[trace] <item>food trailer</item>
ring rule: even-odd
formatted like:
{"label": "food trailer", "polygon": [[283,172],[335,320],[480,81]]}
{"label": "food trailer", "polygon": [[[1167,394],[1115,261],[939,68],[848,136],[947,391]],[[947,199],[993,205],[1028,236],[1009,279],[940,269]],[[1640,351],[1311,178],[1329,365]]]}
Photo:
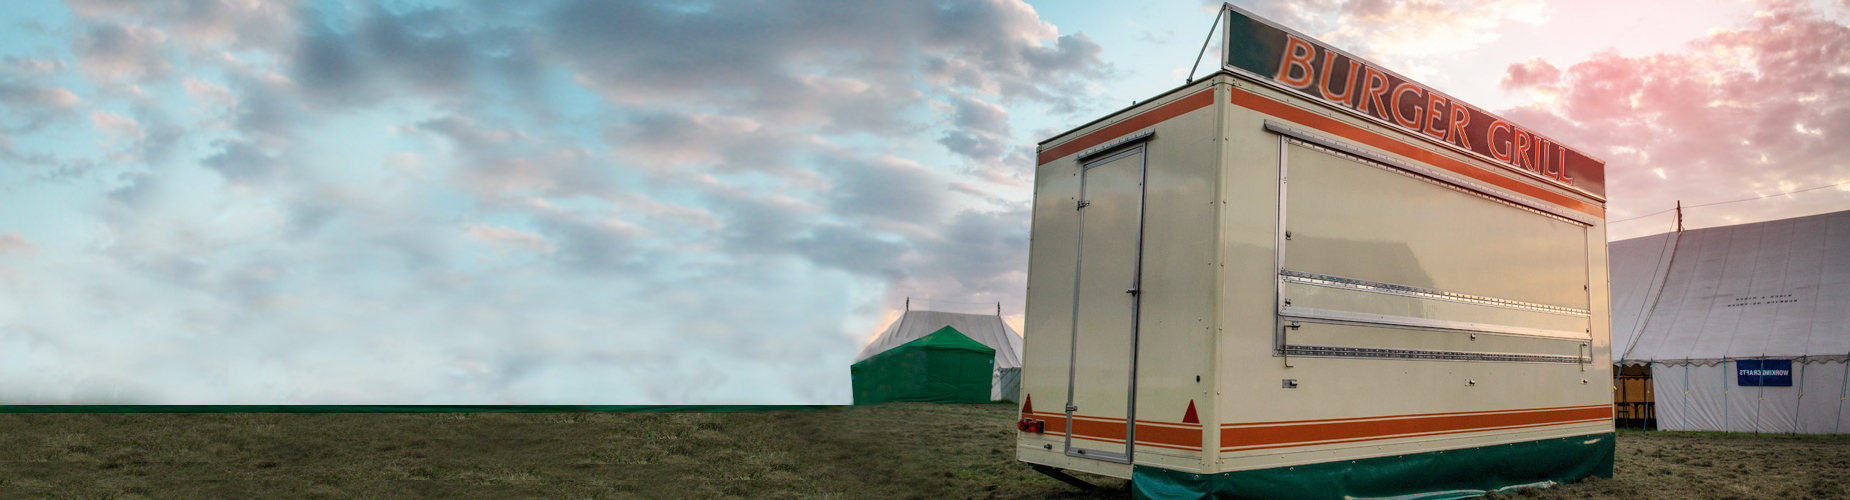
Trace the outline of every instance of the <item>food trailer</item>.
{"label": "food trailer", "polygon": [[1044,472],[1077,471],[1130,479],[1139,498],[1454,498],[1612,474],[1614,450],[1603,160],[1231,5],[1224,7],[1222,70],[1041,142],[1037,152],[1017,457]]}

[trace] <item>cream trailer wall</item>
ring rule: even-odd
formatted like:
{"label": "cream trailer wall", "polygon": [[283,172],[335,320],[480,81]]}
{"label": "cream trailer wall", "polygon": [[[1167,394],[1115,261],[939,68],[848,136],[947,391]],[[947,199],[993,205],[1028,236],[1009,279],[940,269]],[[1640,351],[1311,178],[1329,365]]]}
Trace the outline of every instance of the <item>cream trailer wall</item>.
{"label": "cream trailer wall", "polygon": [[[1384,454],[1404,450],[1609,430],[1609,355],[1603,234],[1600,218],[1461,177],[1422,161],[1321,131],[1345,124],[1353,131],[1371,128],[1313,112],[1315,105],[1228,74],[1182,89],[1072,134],[1127,132],[1042,166],[1037,179],[1023,391],[1035,416],[1051,418],[1063,430],[1068,386],[1074,391],[1073,444],[1063,434],[1023,435],[1023,448],[1051,452],[1046,461],[1091,466],[1098,461],[1065,455],[1069,447],[1100,453],[1122,452],[1131,386],[1131,320],[1136,315],[1137,462],[1204,471]],[[1443,414],[1407,438],[1356,434],[1339,426],[1289,426],[1291,422],[1337,418],[1386,418],[1416,422],[1421,414]],[[1140,200],[1134,188],[1140,173],[1146,186]],[[1260,421],[1286,423],[1258,433]],[[1308,116],[1328,123],[1297,123]],[[1440,156],[1463,164],[1471,158]]]}
{"label": "cream trailer wall", "polygon": [[1131,479],[1138,498],[1291,497],[1460,497],[1613,474],[1612,353],[1602,161],[1295,32],[1226,5],[1224,70],[1040,143],[1038,150],[1024,341],[1019,458],[1052,475],[1062,468]]}

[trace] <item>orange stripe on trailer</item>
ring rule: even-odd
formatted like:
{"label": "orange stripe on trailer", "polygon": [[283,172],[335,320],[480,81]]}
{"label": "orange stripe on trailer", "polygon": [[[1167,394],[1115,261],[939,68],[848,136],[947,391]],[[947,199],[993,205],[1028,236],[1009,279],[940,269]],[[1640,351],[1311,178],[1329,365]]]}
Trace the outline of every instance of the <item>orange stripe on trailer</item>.
{"label": "orange stripe on trailer", "polygon": [[1139,445],[1166,445],[1199,451],[1202,447],[1203,432],[1200,427],[1182,428],[1150,425],[1139,423],[1136,428],[1136,440]]}
{"label": "orange stripe on trailer", "polygon": [[1611,405],[1599,404],[1601,405],[1591,405],[1500,410],[1435,413],[1342,418],[1262,422],[1236,423],[1222,424],[1222,427],[1244,427],[1286,424],[1299,424],[1329,422],[1342,422],[1427,417],[1459,415],[1481,415],[1530,412],[1570,409],[1592,409],[1605,408],[1609,409]]}
{"label": "orange stripe on trailer", "polygon": [[1465,176],[1469,178],[1559,205],[1566,208],[1604,219],[1604,209],[1543,188],[1537,187],[1443,155],[1298,107],[1238,89],[1232,89],[1229,103],[1259,112],[1293,121],[1300,124],[1397,154]]}
{"label": "orange stripe on trailer", "polygon": [[1084,437],[1088,439],[1096,439],[1114,440],[1121,442],[1125,439],[1126,427],[1122,422],[1111,422],[1085,419],[1075,415],[1072,421],[1072,432],[1075,437]]}
{"label": "orange stripe on trailer", "polygon": [[1493,412],[1428,416],[1394,416],[1363,420],[1299,423],[1248,424],[1222,428],[1223,450],[1275,447],[1305,446],[1429,435],[1484,431],[1497,429],[1559,425],[1597,421],[1611,418],[1611,405],[1587,407],[1492,413]]}
{"label": "orange stripe on trailer", "polygon": [[1078,138],[1040,152],[1037,156],[1037,165],[1042,165],[1136,131],[1198,109],[1206,107],[1214,102],[1214,90],[1210,88],[1166,104],[1084,135]]}
{"label": "orange stripe on trailer", "polygon": [[[1137,445],[1142,446],[1151,446],[1197,451],[1202,449],[1202,426],[1195,424],[1139,420],[1137,426]],[[1125,427],[1123,419],[1074,415],[1074,437],[1098,441],[1123,443]],[[1034,412],[1026,415],[1031,418],[1045,420],[1045,434],[1062,434],[1066,432],[1066,417],[1060,414]]]}
{"label": "orange stripe on trailer", "polygon": [[1609,422],[1611,418],[1598,418],[1579,421],[1555,422],[1538,424],[1463,430],[1374,437],[1355,439],[1335,440],[1267,446],[1223,447],[1220,451],[1246,451],[1335,444],[1381,440],[1420,437],[1500,430],[1518,429],[1564,425],[1605,422]]}

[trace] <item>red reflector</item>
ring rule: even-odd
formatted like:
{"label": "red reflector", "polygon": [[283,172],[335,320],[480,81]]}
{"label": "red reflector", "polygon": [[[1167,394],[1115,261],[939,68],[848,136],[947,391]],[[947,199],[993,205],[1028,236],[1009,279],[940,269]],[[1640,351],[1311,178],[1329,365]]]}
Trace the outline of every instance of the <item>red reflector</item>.
{"label": "red reflector", "polygon": [[1016,423],[1019,431],[1033,433],[1044,433],[1045,421],[1027,418],[1023,418]]}

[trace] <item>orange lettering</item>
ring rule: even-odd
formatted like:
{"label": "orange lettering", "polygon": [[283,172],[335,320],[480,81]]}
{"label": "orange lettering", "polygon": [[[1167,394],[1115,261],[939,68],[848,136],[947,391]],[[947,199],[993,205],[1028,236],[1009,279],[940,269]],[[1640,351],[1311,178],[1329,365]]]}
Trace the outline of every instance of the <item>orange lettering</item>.
{"label": "orange lettering", "polygon": [[1359,110],[1367,114],[1374,114],[1386,120],[1390,115],[1382,103],[1382,98],[1389,90],[1388,81],[1384,73],[1372,67],[1366,67],[1366,75],[1364,79],[1366,96],[1362,99]]}
{"label": "orange lettering", "polygon": [[1401,99],[1406,93],[1411,92],[1416,96],[1414,102],[1418,102],[1418,98],[1425,90],[1410,83],[1402,83],[1394,89],[1391,103],[1393,110],[1393,118],[1401,125],[1413,130],[1420,130],[1419,121],[1424,109],[1418,105],[1413,106],[1413,113],[1410,118],[1401,114]]}
{"label": "orange lettering", "polygon": [[1567,151],[1565,147],[1560,147],[1557,156],[1557,160],[1560,165],[1560,179],[1567,184],[1573,184],[1573,177],[1569,176],[1565,165],[1567,157]]}
{"label": "orange lettering", "polygon": [[1525,130],[1519,129],[1515,129],[1515,138],[1514,165],[1532,171],[1537,170],[1532,159],[1530,158],[1529,153],[1531,146],[1531,136]]}
{"label": "orange lettering", "polygon": [[1449,101],[1438,93],[1428,91],[1427,96],[1427,116],[1422,120],[1422,131],[1428,135],[1442,140],[1446,137],[1445,131],[1432,127],[1435,122],[1442,125],[1446,123],[1446,111],[1441,107],[1449,105]]}
{"label": "orange lettering", "polygon": [[1321,76],[1322,82],[1318,85],[1320,93],[1325,99],[1336,102],[1348,102],[1350,106],[1355,107],[1353,102],[1358,95],[1353,87],[1361,64],[1354,60],[1349,60],[1349,68],[1342,86],[1342,92],[1338,93],[1330,90],[1330,82],[1333,78],[1332,63],[1336,58],[1335,53],[1326,53],[1323,60]]}
{"label": "orange lettering", "polygon": [[[1311,44],[1294,36],[1287,35],[1288,39],[1284,59],[1281,63],[1275,79],[1287,85],[1300,88],[1305,87],[1313,83],[1313,68],[1310,64],[1316,54],[1316,48]],[[1294,77],[1290,74],[1294,68],[1300,70],[1302,77]]]}
{"label": "orange lettering", "polygon": [[1450,124],[1447,130],[1446,141],[1456,144],[1466,149],[1471,149],[1470,141],[1465,131],[1470,119],[1470,108],[1462,103],[1453,102]]}
{"label": "orange lettering", "polygon": [[1547,139],[1538,137],[1542,145],[1540,155],[1542,169],[1546,176],[1559,180],[1561,172],[1556,168],[1550,157],[1553,149],[1554,144]]}
{"label": "orange lettering", "polygon": [[1489,149],[1495,158],[1506,163],[1511,161],[1511,155],[1513,148],[1512,140],[1507,140],[1500,143],[1505,146],[1500,152],[1497,147],[1499,143],[1496,138],[1496,134],[1499,129],[1508,132],[1513,128],[1506,122],[1497,119],[1488,127],[1485,140],[1489,141]]}

